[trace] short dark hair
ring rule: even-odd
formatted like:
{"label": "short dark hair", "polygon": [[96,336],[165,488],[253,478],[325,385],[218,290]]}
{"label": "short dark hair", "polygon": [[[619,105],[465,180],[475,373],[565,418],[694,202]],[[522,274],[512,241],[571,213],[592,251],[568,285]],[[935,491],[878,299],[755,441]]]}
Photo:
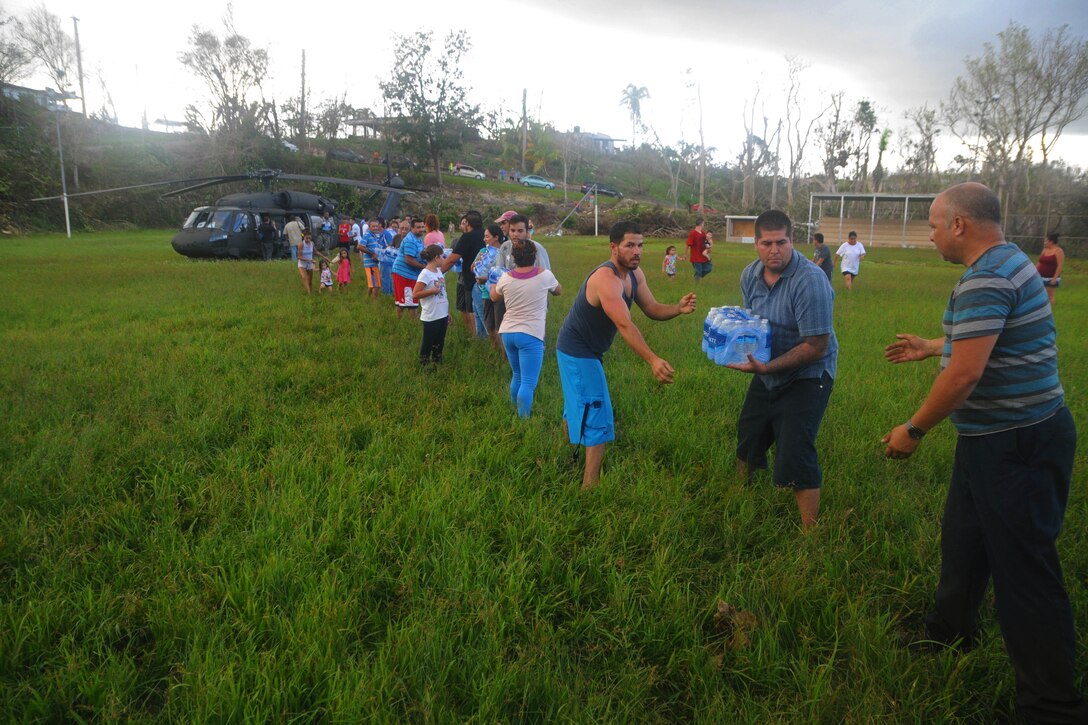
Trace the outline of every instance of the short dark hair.
{"label": "short dark hair", "polygon": [[493,223],[486,227],[486,231],[491,234],[491,236],[497,239],[502,239],[503,235],[502,228],[497,224]]}
{"label": "short dark hair", "polygon": [[984,185],[973,182],[965,182],[951,187],[943,193],[945,199],[951,210],[953,216],[957,214],[1000,226],[1001,222],[1000,199],[994,192]]}
{"label": "short dark hair", "polygon": [[470,210],[465,213],[463,217],[465,221],[471,229],[480,229],[483,225],[483,221],[482,214],[478,211],[474,210]]}
{"label": "short dark hair", "polygon": [[522,224],[528,229],[529,223],[527,216],[521,214],[517,214],[509,218],[508,223],[509,225]]}
{"label": "short dark hair", "polygon": [[537,255],[535,244],[531,243],[520,244],[512,246],[512,259],[517,267],[531,266],[535,264]]}
{"label": "short dark hair", "polygon": [[616,222],[611,228],[609,234],[609,242],[615,244],[621,243],[627,234],[633,234],[642,235],[643,231],[639,222],[631,220]]}
{"label": "short dark hair", "polygon": [[1060,245],[1060,234],[1056,232],[1051,232],[1046,235],[1046,240],[1056,245]]}
{"label": "short dark hair", "polygon": [[856,238],[858,236],[856,232],[857,231],[850,231],[848,234],[848,238],[852,237]]}
{"label": "short dark hair", "polygon": [[792,239],[792,223],[788,215],[779,210],[774,209],[765,211],[757,217],[754,226],[754,232],[757,239],[761,236],[763,231],[772,230],[785,229],[787,238]]}
{"label": "short dark hair", "polygon": [[824,243],[824,235],[821,233],[816,233],[814,234],[813,235],[813,239],[822,244]]}

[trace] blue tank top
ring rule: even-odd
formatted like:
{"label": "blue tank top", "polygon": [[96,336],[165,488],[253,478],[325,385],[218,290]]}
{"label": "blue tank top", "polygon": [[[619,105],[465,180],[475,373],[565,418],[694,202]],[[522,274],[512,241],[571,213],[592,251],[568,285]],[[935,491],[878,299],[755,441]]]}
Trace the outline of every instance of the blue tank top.
{"label": "blue tank top", "polygon": [[[593,306],[587,301],[586,288],[589,277],[603,267],[607,267],[615,272],[619,271],[610,260],[602,264],[593,270],[583,283],[575,300],[560,330],[557,342],[557,349],[567,355],[580,358],[601,358],[610,347],[618,329],[600,306]],[[631,296],[624,294],[623,299],[629,310],[637,293],[637,280],[632,270],[629,274],[631,282]]]}
{"label": "blue tank top", "polygon": [[301,253],[298,259],[305,261],[312,261],[313,257],[313,252],[314,246],[312,242],[307,243],[305,240],[301,246]]}

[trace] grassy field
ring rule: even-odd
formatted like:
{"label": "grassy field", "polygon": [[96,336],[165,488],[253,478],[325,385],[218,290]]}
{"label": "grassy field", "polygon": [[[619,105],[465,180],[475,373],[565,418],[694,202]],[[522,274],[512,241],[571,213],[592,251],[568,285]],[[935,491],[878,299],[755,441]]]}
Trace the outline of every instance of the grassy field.
{"label": "grassy field", "polygon": [[[546,360],[532,420],[519,421],[507,397],[508,373],[500,359],[454,326],[440,371],[424,375],[415,365],[421,327],[353,287],[348,294],[306,298],[291,264],[195,262],[174,254],[165,232],[3,239],[0,413],[0,720],[516,721],[891,722],[995,722],[1013,718],[1013,675],[988,603],[983,644],[970,654],[915,653],[904,646],[930,602],[938,570],[938,523],[955,440],[949,423],[941,424],[910,461],[886,461],[878,438],[916,409],[937,369],[936,361],[892,368],[881,351],[897,330],[937,336],[940,316],[959,270],[930,252],[873,249],[850,296],[837,284],[836,327],[841,347],[838,379],[820,437],[825,483],[821,524],[809,536],[800,533],[792,496],[761,478],[750,488],[732,480],[735,421],[748,378],[708,363],[698,348],[706,308],[740,302],[737,279],[753,248],[719,245],[695,315],[663,324],[635,315],[650,344],[679,371],[674,385],[664,389],[619,339],[605,361],[617,413],[618,441],[608,452],[601,486],[586,494],[560,429],[561,392],[554,360],[554,337],[584,275],[608,254],[605,240],[543,238],[566,293],[551,306]],[[1061,547],[1080,634],[1080,672],[1088,667],[1088,498],[1084,489],[1088,326],[1084,266],[1074,261],[1057,296],[1062,379],[1083,436]],[[645,266],[656,296],[669,300],[692,288],[688,275],[669,283],[658,272],[666,240],[648,240]]]}

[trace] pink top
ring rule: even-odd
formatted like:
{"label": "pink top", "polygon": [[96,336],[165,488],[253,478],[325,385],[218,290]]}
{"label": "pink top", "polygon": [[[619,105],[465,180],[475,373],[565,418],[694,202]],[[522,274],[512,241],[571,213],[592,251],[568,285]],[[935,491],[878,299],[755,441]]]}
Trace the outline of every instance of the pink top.
{"label": "pink top", "polygon": [[424,238],[424,248],[431,245],[437,245],[445,249],[444,239],[444,235],[441,231],[437,231],[427,233]]}
{"label": "pink top", "polygon": [[499,332],[504,333],[521,332],[544,341],[549,292],[557,287],[559,283],[551,271],[537,267],[525,272],[513,270],[502,275],[496,286],[497,291],[502,295],[506,306],[506,310]]}

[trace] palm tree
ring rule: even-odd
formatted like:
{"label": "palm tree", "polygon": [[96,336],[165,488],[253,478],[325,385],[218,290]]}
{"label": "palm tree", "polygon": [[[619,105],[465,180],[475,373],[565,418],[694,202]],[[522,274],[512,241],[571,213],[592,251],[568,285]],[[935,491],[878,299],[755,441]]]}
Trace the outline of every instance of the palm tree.
{"label": "palm tree", "polygon": [[635,141],[636,131],[636,126],[641,123],[641,100],[648,98],[650,94],[645,86],[636,86],[633,84],[629,84],[622,92],[620,105],[628,107],[632,122],[632,138],[631,143],[632,149],[638,148]]}

